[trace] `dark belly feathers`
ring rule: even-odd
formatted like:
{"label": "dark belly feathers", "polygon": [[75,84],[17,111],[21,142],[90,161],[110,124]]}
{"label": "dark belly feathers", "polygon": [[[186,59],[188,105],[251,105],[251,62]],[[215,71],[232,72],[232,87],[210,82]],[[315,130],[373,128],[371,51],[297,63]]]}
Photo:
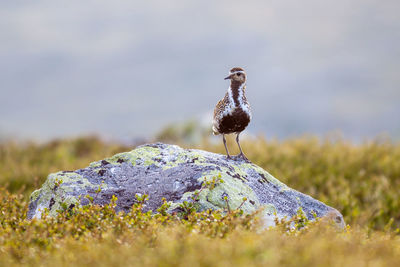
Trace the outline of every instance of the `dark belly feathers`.
{"label": "dark belly feathers", "polygon": [[221,118],[218,125],[218,132],[222,134],[227,134],[231,133],[240,132],[244,130],[250,122],[250,118],[248,114],[241,109],[239,108],[230,114],[229,114]]}

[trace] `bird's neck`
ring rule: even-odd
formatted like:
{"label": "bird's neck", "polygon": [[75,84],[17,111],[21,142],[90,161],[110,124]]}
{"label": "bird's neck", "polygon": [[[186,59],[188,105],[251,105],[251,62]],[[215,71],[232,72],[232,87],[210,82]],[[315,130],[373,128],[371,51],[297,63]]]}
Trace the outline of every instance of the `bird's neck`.
{"label": "bird's neck", "polygon": [[228,94],[230,99],[234,104],[235,106],[239,106],[240,105],[244,95],[245,84],[244,82],[232,81],[231,80],[231,84],[228,90]]}

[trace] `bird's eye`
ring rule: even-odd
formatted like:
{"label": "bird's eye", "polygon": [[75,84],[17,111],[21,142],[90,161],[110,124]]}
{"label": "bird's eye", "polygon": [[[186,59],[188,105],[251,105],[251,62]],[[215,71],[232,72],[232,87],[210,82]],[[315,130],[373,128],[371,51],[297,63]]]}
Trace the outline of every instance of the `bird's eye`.
{"label": "bird's eye", "polygon": [[235,74],[238,76],[239,76],[242,74],[240,73]]}

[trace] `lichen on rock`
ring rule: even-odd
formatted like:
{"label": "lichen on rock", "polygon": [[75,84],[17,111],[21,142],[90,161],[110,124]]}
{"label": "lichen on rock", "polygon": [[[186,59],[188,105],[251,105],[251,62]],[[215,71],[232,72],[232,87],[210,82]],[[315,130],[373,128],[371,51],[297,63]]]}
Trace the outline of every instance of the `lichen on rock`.
{"label": "lichen on rock", "polygon": [[[192,149],[183,149],[178,146],[158,143],[138,147],[132,151],[117,154],[111,157],[92,163],[86,168],[70,172],[61,172],[50,174],[41,189],[34,191],[31,196],[28,214],[28,218],[40,218],[42,213],[45,209],[49,210],[50,215],[55,215],[58,210],[73,205],[87,205],[89,201],[86,196],[90,196],[96,204],[104,205],[108,203],[113,195],[117,196],[116,210],[129,211],[136,200],[136,194],[146,194],[150,197],[143,209],[156,211],[162,204],[162,198],[166,199],[171,205],[170,211],[177,210],[184,201],[191,201],[196,193],[196,206],[199,210],[214,209],[241,209],[246,213],[251,213],[257,210],[261,210],[266,226],[273,225],[275,217],[282,218],[295,216],[300,207],[309,219],[314,219],[314,213],[318,218],[327,215],[335,217],[335,221],[340,227],[344,227],[344,222],[341,214],[336,210],[308,196],[288,187],[259,166],[240,159],[228,159],[223,155]],[[216,178],[220,180],[212,189],[204,186],[205,182]]]}

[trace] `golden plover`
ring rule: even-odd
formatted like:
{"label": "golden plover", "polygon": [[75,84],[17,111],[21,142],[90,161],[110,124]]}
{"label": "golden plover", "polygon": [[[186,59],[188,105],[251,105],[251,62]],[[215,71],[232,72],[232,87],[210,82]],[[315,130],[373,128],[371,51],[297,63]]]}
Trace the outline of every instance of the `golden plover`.
{"label": "golden plover", "polygon": [[218,102],[214,110],[213,125],[212,129],[215,135],[222,134],[224,144],[228,158],[231,158],[226,143],[225,134],[236,133],[236,141],[239,147],[240,151],[239,157],[247,159],[242,150],[239,141],[239,135],[248,125],[251,119],[251,113],[250,106],[245,96],[246,80],[246,74],[242,68],[235,67],[230,70],[229,76],[224,79],[230,79],[231,83],[223,99]]}

